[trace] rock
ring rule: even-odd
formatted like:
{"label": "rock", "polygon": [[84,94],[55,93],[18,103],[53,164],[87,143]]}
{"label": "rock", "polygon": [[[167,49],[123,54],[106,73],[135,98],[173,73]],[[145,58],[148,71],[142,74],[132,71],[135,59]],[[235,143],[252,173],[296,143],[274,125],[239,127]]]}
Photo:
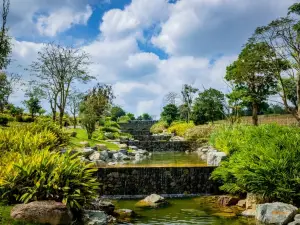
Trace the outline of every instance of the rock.
{"label": "rock", "polygon": [[127,144],[119,144],[119,148],[121,149],[125,149],[128,150],[128,148]]}
{"label": "rock", "polygon": [[300,221],[294,221],[289,223],[287,224],[289,225],[300,225]]}
{"label": "rock", "polygon": [[136,152],[136,154],[147,155],[149,155],[149,152],[145,150],[141,149],[138,149]]}
{"label": "rock", "polygon": [[114,156],[112,155],[118,152],[114,150],[111,150],[107,152],[110,159],[111,158]]}
{"label": "rock", "polygon": [[89,147],[90,146],[88,141],[83,141],[78,144],[82,145],[84,147]]}
{"label": "rock", "polygon": [[117,221],[117,219],[111,215],[108,215],[107,219],[108,217],[108,224],[111,225],[118,224]]}
{"label": "rock", "polygon": [[138,150],[138,147],[134,146],[129,146],[130,149],[134,150]]}
{"label": "rock", "polygon": [[88,160],[95,161],[100,160],[100,152],[96,151],[95,151],[88,157],[90,159]]}
{"label": "rock", "polygon": [[95,161],[96,168],[97,167],[101,167],[106,166],[106,162],[101,160],[99,160]]}
{"label": "rock", "polygon": [[242,208],[246,208],[246,200],[239,200],[237,204],[236,205]]}
{"label": "rock", "polygon": [[81,162],[87,163],[91,163],[92,162],[84,157],[80,157]]}
{"label": "rock", "polygon": [[259,221],[264,223],[271,224],[285,225],[292,221],[297,212],[298,208],[292,205],[284,203],[278,202],[274,202],[276,203],[270,203],[260,204],[256,206],[256,213],[255,218]]}
{"label": "rock", "polygon": [[100,199],[96,199],[89,204],[90,205],[85,206],[85,209],[90,210],[103,211],[109,215],[112,215],[114,211],[115,207],[113,203],[109,201],[107,201]]}
{"label": "rock", "polygon": [[294,218],[295,221],[300,221],[300,214],[296,214]]}
{"label": "rock", "polygon": [[182,137],[178,136],[174,136],[172,137],[171,137],[169,141],[184,141],[186,140]]}
{"label": "rock", "polygon": [[94,149],[90,148],[85,148],[82,150],[82,154],[86,157],[90,156],[94,151]]}
{"label": "rock", "polygon": [[102,151],[107,150],[107,146],[104,144],[96,144],[97,150]]}
{"label": "rock", "polygon": [[184,213],[190,214],[194,216],[197,216],[202,217],[207,216],[207,213],[203,211],[195,209],[181,209],[180,211]]}
{"label": "rock", "polygon": [[111,166],[113,166],[117,164],[116,162],[110,162],[106,165]]}
{"label": "rock", "polygon": [[259,204],[260,204],[268,202],[268,199],[256,194],[251,193],[247,193],[246,202],[246,209],[254,209],[254,210],[256,209],[256,205]]}
{"label": "rock", "polygon": [[201,155],[200,159],[201,157],[201,160],[206,161],[207,159],[207,154],[202,154],[204,155]]}
{"label": "rock", "polygon": [[30,223],[40,223],[42,224],[47,223],[52,225],[56,225],[71,224],[73,216],[69,209],[63,203],[52,201],[36,201],[26,204],[20,204],[15,206],[11,211],[11,217],[16,220],[25,222]]}
{"label": "rock", "polygon": [[133,210],[127,209],[117,209],[119,210],[115,210],[115,213],[119,216],[117,217],[121,219],[128,218],[132,218],[136,216],[136,214]]}
{"label": "rock", "polygon": [[248,209],[244,211],[240,214],[243,216],[248,217],[255,217],[256,211],[255,209]]}
{"label": "rock", "polygon": [[130,160],[130,158],[126,155],[123,154],[119,152],[118,152],[114,154],[113,155],[113,160],[118,161],[126,160]]}
{"label": "rock", "polygon": [[118,151],[124,155],[127,155],[128,153],[129,152],[125,149],[121,149]]}
{"label": "rock", "polygon": [[83,217],[84,225],[107,225],[108,222],[108,218],[105,212],[104,211],[90,210],[84,210],[83,215]]}
{"label": "rock", "polygon": [[136,151],[134,150],[131,151],[127,153],[129,154],[127,155],[131,156],[135,156],[136,155]]}
{"label": "rock", "polygon": [[107,150],[102,150],[104,151],[100,151],[100,159],[104,161],[108,161],[109,158],[109,154]]}
{"label": "rock", "polygon": [[218,199],[218,204],[221,206],[232,206],[237,204],[240,199],[238,197],[226,195],[222,195],[224,196],[220,196]]}
{"label": "rock", "polygon": [[136,207],[146,208],[150,207],[151,208],[157,208],[165,206],[169,204],[162,196],[155,194],[150,194],[152,195],[148,196],[144,199],[136,203]]}
{"label": "rock", "polygon": [[211,150],[212,151],[208,151],[207,156],[207,165],[210,166],[219,166],[221,162],[226,156],[227,155],[223,152],[219,152]]}

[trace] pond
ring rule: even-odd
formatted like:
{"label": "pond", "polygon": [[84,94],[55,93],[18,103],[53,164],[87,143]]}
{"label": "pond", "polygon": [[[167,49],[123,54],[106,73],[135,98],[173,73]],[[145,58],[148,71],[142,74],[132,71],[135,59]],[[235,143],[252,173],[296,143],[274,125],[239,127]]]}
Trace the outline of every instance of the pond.
{"label": "pond", "polygon": [[130,161],[125,164],[118,164],[112,167],[166,167],[185,167],[194,166],[192,167],[199,166],[206,166],[206,162],[202,161],[198,156],[196,153],[188,153],[188,154],[184,152],[153,152],[151,156],[143,160],[135,162],[136,161]]}
{"label": "pond", "polygon": [[[116,200],[115,204],[117,208],[125,208],[134,210],[139,216],[130,222],[137,225],[190,225],[194,224],[201,225],[256,225],[254,219],[252,219],[241,217],[228,218],[215,216],[214,214],[218,212],[220,213],[220,209],[213,209],[204,204],[200,204],[201,197],[196,198],[174,199],[167,200],[172,204],[168,207],[159,209],[140,209],[135,207],[136,200]],[[231,209],[226,209],[227,211]]]}

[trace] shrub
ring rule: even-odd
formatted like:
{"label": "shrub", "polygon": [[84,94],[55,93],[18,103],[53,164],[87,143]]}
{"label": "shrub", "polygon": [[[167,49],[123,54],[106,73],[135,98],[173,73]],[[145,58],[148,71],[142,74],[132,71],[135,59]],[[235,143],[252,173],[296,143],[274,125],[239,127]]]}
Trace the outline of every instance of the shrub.
{"label": "shrub", "polygon": [[21,122],[30,123],[34,122],[34,118],[33,118],[30,116],[24,116],[23,115],[22,120]]}
{"label": "shrub", "polygon": [[3,152],[13,151],[29,153],[30,151],[40,150],[44,148],[48,148],[49,150],[53,150],[60,146],[63,146],[67,144],[69,140],[69,135],[59,128],[56,124],[49,122],[35,122],[37,123],[19,125],[17,126],[12,126],[5,129],[0,129],[0,157]]}
{"label": "shrub", "polygon": [[117,122],[113,121],[107,121],[104,123],[104,127],[113,127],[119,129],[120,129],[120,126]]}
{"label": "shrub", "polygon": [[195,126],[193,122],[188,123],[184,122],[174,122],[176,123],[172,123],[170,127],[168,128],[168,132],[171,133],[173,133],[178,136],[182,136],[183,137],[187,130]]}
{"label": "shrub", "polygon": [[28,155],[14,152],[7,155],[5,163],[0,165],[1,172],[0,185],[0,193],[3,193],[1,199],[9,203],[16,203],[20,202],[25,203],[37,200],[53,200],[65,203],[69,207],[73,209],[79,209],[85,204],[97,197],[99,184],[94,176],[97,169],[93,169],[91,164],[87,165],[81,162],[77,154],[72,155],[68,153],[62,154],[55,152],[50,152],[46,149],[39,151],[35,151]]}
{"label": "shrub", "polygon": [[101,131],[105,132],[120,133],[120,130],[118,128],[114,127],[105,127],[107,126],[103,127],[102,126]]}
{"label": "shrub", "polygon": [[0,114],[0,125],[4,126],[8,126],[7,125],[9,121],[9,120],[8,116],[3,114]]}
{"label": "shrub", "polygon": [[160,121],[152,125],[151,129],[150,127],[150,132],[154,134],[163,133],[163,131],[167,129],[168,127],[168,125],[166,121]]}
{"label": "shrub", "polygon": [[210,136],[214,128],[213,126],[201,125],[199,126],[197,126],[187,129],[184,135],[184,137],[186,140],[196,142],[200,144],[203,143],[208,142]]}
{"label": "shrub", "polygon": [[[213,180],[219,180],[223,182],[221,189],[230,193],[243,193],[250,192],[258,194],[268,198],[273,201],[291,202],[298,204],[300,203],[300,181],[299,177],[300,171],[300,129],[297,127],[288,127],[273,124],[269,125],[262,125],[258,127],[250,126],[240,126],[228,128],[222,128],[215,133],[212,138],[212,143],[216,144],[230,153],[228,159],[222,162],[221,166],[215,169],[212,175]],[[220,139],[222,136],[223,140]]]}
{"label": "shrub", "polygon": [[118,118],[118,123],[127,123],[131,120],[129,116],[125,115],[126,116],[122,116]]}

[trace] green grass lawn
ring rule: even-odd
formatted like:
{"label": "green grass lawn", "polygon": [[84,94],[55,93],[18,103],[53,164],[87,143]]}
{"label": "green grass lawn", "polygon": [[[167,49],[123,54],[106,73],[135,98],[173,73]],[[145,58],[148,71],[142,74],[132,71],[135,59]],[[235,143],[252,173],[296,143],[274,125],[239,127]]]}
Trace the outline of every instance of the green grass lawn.
{"label": "green grass lawn", "polygon": [[93,138],[89,140],[88,141],[87,131],[81,128],[77,128],[75,129],[70,129],[70,132],[74,131],[78,132],[77,133],[76,137],[71,137],[70,143],[70,147],[74,148],[78,147],[82,147],[82,144],[81,146],[80,142],[87,141],[89,142],[90,146],[94,146],[97,144],[104,144],[106,145],[108,149],[113,150],[119,150],[119,146],[115,144],[104,140],[100,140]]}

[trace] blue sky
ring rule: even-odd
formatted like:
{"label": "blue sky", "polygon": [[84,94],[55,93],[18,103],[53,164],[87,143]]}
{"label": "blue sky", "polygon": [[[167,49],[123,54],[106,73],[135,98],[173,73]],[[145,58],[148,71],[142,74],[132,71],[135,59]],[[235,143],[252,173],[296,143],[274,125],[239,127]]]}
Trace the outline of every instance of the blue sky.
{"label": "blue sky", "polygon": [[[285,15],[289,6],[297,0],[159,0],[50,0],[11,0],[11,8],[9,18],[10,33],[13,38],[13,51],[12,56],[14,61],[7,70],[22,74],[24,81],[32,79],[24,69],[37,58],[37,53],[45,43],[52,41],[65,45],[71,45],[82,49],[90,54],[93,63],[89,68],[89,72],[98,79],[87,85],[76,84],[76,89],[85,90],[91,87],[97,82],[112,84],[116,97],[115,103],[121,106],[127,111],[137,115],[145,112],[159,116],[162,105],[164,95],[171,91],[179,93],[183,84],[188,83],[200,89],[212,87],[227,92],[228,88],[223,80],[225,74],[226,66],[235,60],[241,49],[256,27],[268,24],[272,20]],[[20,88],[11,97],[11,102],[20,105],[24,98],[24,93]],[[43,101],[43,106],[47,108],[47,102]]]}

